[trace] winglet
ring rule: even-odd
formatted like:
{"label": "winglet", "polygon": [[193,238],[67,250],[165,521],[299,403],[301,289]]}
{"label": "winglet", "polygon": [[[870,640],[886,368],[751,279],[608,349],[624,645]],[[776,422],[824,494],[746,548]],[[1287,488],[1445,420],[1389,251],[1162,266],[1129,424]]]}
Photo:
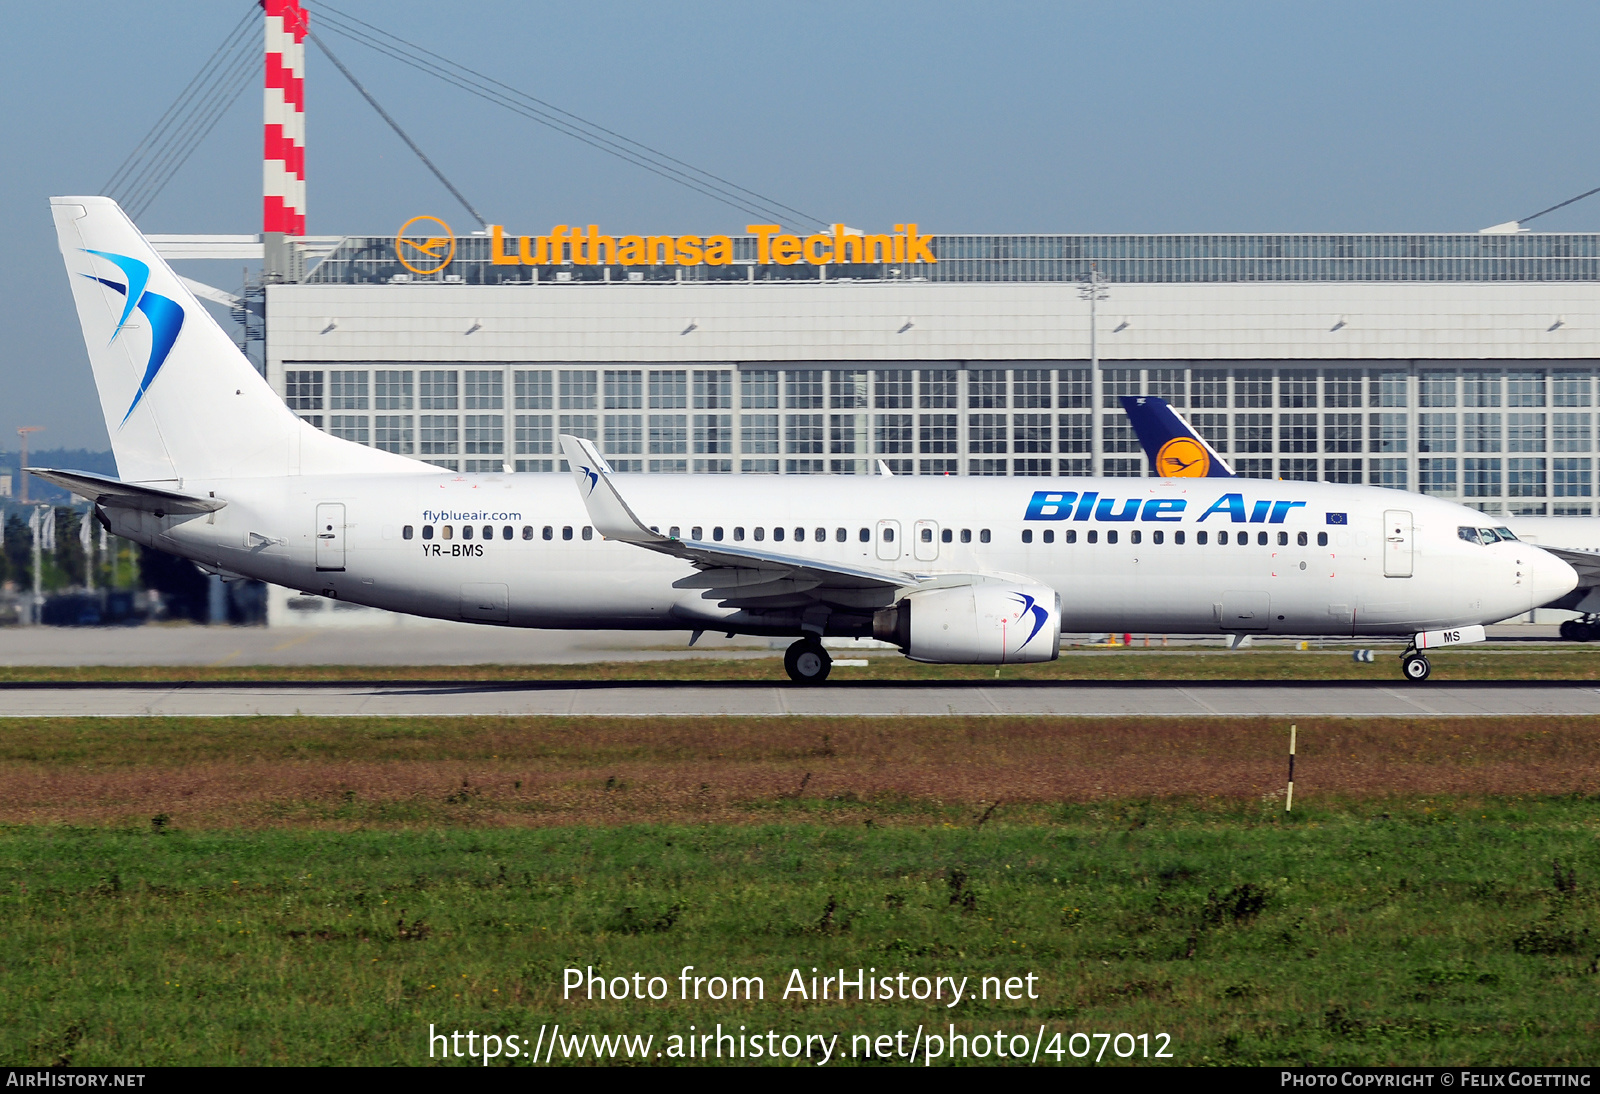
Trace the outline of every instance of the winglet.
{"label": "winglet", "polygon": [[571,468],[582,499],[594,526],[604,538],[639,544],[669,543],[669,537],[652,531],[642,523],[623,499],[611,479],[612,471],[590,441],[563,433],[559,438],[562,452]]}
{"label": "winglet", "polygon": [[1226,461],[1164,400],[1154,396],[1123,396],[1121,403],[1150,463],[1152,474],[1162,478],[1189,477],[1237,477]]}

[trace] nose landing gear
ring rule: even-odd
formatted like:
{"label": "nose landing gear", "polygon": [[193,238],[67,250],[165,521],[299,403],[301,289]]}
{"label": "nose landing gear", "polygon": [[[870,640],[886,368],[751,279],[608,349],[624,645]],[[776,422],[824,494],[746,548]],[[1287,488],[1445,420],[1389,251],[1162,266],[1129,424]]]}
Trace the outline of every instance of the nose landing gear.
{"label": "nose landing gear", "polygon": [[785,669],[792,682],[803,685],[814,685],[823,683],[831,672],[832,659],[819,640],[813,637],[807,637],[796,641],[787,649],[784,660]]}
{"label": "nose landing gear", "polygon": [[1411,648],[1403,655],[1401,664],[1403,675],[1408,682],[1421,683],[1427,680],[1431,671],[1430,663],[1425,656]]}

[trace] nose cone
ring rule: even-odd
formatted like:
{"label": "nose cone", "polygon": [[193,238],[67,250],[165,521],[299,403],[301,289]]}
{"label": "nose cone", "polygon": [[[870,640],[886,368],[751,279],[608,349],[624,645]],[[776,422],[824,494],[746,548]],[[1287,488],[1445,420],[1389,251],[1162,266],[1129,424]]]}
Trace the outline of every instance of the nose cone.
{"label": "nose cone", "polygon": [[1551,603],[1576,588],[1579,580],[1576,570],[1564,560],[1529,544],[1520,544],[1520,548],[1528,553],[1523,556],[1524,570],[1524,582],[1529,591],[1531,607],[1538,607]]}

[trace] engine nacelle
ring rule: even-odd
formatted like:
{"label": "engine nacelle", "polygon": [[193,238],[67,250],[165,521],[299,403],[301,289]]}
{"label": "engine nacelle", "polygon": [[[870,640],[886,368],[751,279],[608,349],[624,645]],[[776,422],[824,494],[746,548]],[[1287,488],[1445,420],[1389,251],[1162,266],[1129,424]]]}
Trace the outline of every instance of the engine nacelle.
{"label": "engine nacelle", "polygon": [[1058,656],[1060,635],[1060,596],[1048,586],[989,583],[934,589],[910,593],[895,605],[874,615],[874,637],[898,644],[912,660],[933,663],[996,664],[1054,661]]}

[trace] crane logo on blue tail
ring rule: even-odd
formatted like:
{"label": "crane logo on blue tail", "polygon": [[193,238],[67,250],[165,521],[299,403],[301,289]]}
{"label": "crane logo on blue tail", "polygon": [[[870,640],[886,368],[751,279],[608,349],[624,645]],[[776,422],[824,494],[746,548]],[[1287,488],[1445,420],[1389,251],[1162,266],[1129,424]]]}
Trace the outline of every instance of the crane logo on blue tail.
{"label": "crane logo on blue tail", "polygon": [[151,268],[145,263],[131,257],[85,248],[85,252],[103,258],[117,266],[126,278],[126,284],[91,274],[82,275],[109,288],[125,297],[124,306],[110,340],[114,342],[124,328],[134,309],[138,309],[149,319],[151,327],[151,346],[145,369],[134,397],[119,426],[126,423],[166,361],[183,326],[185,315],[183,307],[168,297],[146,290]]}
{"label": "crane logo on blue tail", "polygon": [[1022,610],[1019,614],[1019,619],[1031,614],[1034,619],[1033,629],[1025,640],[1017,647],[1019,650],[1027,645],[1038,633],[1048,620],[1049,613],[1045,607],[1037,603],[1036,598],[1026,594],[1017,593],[1013,596],[1022,606]]}

